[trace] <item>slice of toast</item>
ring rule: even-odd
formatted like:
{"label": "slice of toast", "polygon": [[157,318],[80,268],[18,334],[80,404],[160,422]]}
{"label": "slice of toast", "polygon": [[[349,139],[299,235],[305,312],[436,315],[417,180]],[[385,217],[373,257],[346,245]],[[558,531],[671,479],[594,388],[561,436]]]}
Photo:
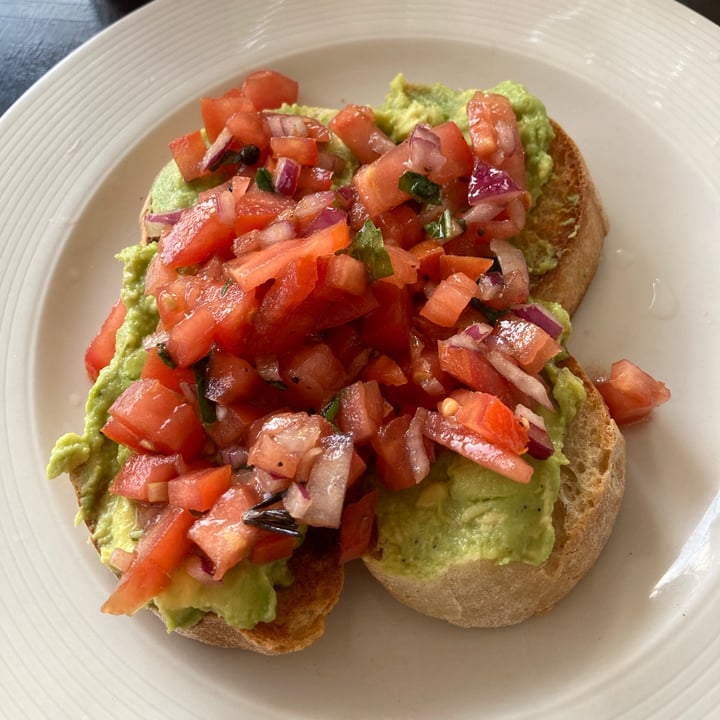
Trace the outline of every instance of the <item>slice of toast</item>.
{"label": "slice of toast", "polygon": [[549,151],[553,159],[553,171],[536,205],[528,215],[526,225],[519,239],[521,245],[530,244],[540,239],[551,244],[555,249],[557,260],[555,267],[543,273],[531,276],[531,293],[535,299],[557,302],[572,316],[579,305],[594,276],[599,260],[604,238],[608,231],[608,221],[583,157],[575,143],[557,122],[551,121],[555,135]]}
{"label": "slice of toast", "polygon": [[451,564],[436,576],[423,579],[389,572],[377,551],[366,556],[364,562],[372,574],[397,600],[417,611],[465,627],[495,627],[515,624],[535,615],[546,613],[573,588],[594,564],[609,537],[623,497],[625,468],[625,442],[598,392],[576,361],[571,359],[566,364],[583,382],[588,395],[568,429],[563,451],[570,463],[561,470],[561,485],[553,516],[556,539],[551,555],[539,566],[516,562],[500,565],[488,560]]}

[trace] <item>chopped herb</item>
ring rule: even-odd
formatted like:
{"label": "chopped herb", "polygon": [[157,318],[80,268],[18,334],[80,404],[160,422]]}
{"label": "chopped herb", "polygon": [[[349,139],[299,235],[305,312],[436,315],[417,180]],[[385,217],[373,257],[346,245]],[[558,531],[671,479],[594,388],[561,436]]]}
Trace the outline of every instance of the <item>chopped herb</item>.
{"label": "chopped herb", "polygon": [[437,205],[441,204],[441,190],[440,185],[430,180],[427,176],[411,171],[407,171],[399,178],[398,185],[399,189],[409,194],[417,201]]}
{"label": "chopped herb", "polygon": [[284,493],[276,493],[246,510],[243,516],[243,522],[250,525],[281,534],[300,538],[302,534],[297,523],[287,510],[281,507],[275,508],[271,507],[281,501]]}
{"label": "chopped herb", "polygon": [[389,255],[384,247],[382,232],[368,219],[363,226],[356,234],[349,248],[350,255],[362,261],[368,269],[370,280],[374,281],[392,275],[394,271]]}
{"label": "chopped herb", "polygon": [[340,408],[341,398],[340,393],[337,393],[332,399],[321,411],[322,416],[329,422],[334,424],[335,419]]}
{"label": "chopped herb", "polygon": [[266,168],[257,168],[255,180],[258,187],[261,190],[269,192],[275,192],[271,172]]}
{"label": "chopped herb", "polygon": [[448,207],[438,219],[427,224],[424,227],[428,234],[432,237],[439,240],[448,240],[453,238],[460,234],[465,230],[466,226],[465,222],[461,219],[454,217]]}
{"label": "chopped herb", "polygon": [[213,423],[217,420],[216,411],[216,404],[205,395],[207,372],[208,356],[192,366],[196,387],[196,392],[200,414],[202,421],[206,423]]}
{"label": "chopped herb", "polygon": [[164,364],[171,369],[176,369],[176,364],[170,355],[166,345],[164,342],[159,342],[156,346],[159,357]]}
{"label": "chopped herb", "polygon": [[129,538],[134,541],[135,541],[139,540],[142,536],[144,532],[141,528],[135,528],[129,532]]}
{"label": "chopped herb", "polygon": [[287,386],[284,382],[276,380],[269,380],[268,383],[272,386],[280,390],[287,390]]}
{"label": "chopped herb", "polygon": [[233,283],[232,279],[228,278],[225,282],[221,290],[220,295],[222,297],[224,297]]}

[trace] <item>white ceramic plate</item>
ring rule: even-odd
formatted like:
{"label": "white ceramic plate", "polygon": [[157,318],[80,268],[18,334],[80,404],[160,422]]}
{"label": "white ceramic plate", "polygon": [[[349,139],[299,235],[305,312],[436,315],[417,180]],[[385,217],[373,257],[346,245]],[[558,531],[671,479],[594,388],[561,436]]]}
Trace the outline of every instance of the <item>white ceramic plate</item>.
{"label": "white ceramic plate", "polygon": [[[2,405],[0,440],[1,567],[0,716],[11,718],[538,718],[694,718],[715,716],[720,702],[720,561],[718,554],[720,387],[715,373],[720,315],[715,286],[720,257],[720,29],[669,0],[404,1],[220,0],[205,5],[183,0],[158,0],[95,38],[41,80],[0,121],[3,173],[0,258]],[[575,352],[591,369],[626,355],[669,384],[675,396],[648,425],[628,430],[628,488],[617,528],[596,568],[552,614],[510,629],[466,632],[409,612],[383,594],[359,567],[350,569],[346,592],[321,642],[296,656],[269,658],[209,648],[166,634],[154,617],[114,618],[98,611],[114,582],[73,522],[75,507],[69,483],[44,479],[45,462],[56,435],[80,428],[85,391],[82,350],[116,295],[121,271],[112,254],[137,238],[136,217],[155,170],[167,159],[166,141],[199,125],[196,97],[225,88],[254,67],[273,66],[298,78],[307,103],[378,102],[394,72],[403,70],[411,80],[484,87],[509,77],[525,83],[580,143],[613,224],[598,275],[576,319]]]}

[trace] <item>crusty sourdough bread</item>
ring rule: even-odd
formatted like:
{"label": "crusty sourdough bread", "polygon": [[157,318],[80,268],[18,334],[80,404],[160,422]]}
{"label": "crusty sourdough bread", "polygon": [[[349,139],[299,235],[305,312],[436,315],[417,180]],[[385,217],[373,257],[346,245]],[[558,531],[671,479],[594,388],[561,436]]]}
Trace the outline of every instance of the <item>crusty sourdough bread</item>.
{"label": "crusty sourdough bread", "polygon": [[[294,580],[290,587],[277,590],[277,617],[272,623],[260,623],[250,630],[245,630],[229,625],[220,617],[212,613],[206,614],[199,623],[190,628],[177,630],[178,634],[212,645],[221,647],[245,649],[268,655],[283,654],[300,650],[310,645],[324,633],[325,619],[339,599],[344,580],[343,568],[338,559],[338,549],[335,535],[332,531],[310,530],[300,550],[290,559],[290,567]],[[70,479],[79,501],[79,487],[80,477],[77,472],[70,472]],[[90,519],[86,523],[91,533],[95,530],[94,522]]]}
{"label": "crusty sourdough bread", "polygon": [[380,558],[371,552],[363,559],[369,570],[397,600],[417,611],[465,627],[496,627],[514,624],[548,611],[567,594],[594,564],[607,541],[615,521],[624,492],[625,452],[624,439],[593,384],[573,359],[566,363],[583,381],[588,395],[570,426],[563,448],[570,464],[563,467],[560,492],[553,516],[556,538],[554,548],[548,559],[538,567],[517,562],[501,565],[485,560],[452,565],[432,579],[421,579],[389,573]]}
{"label": "crusty sourdough bread", "polygon": [[608,221],[582,155],[575,143],[556,122],[551,121],[555,135],[549,151],[554,163],[552,175],[545,185],[536,205],[528,215],[526,225],[521,235],[527,243],[538,237],[551,243],[559,254],[557,265],[546,273],[531,278],[531,291],[534,298],[558,302],[572,316],[579,305],[595,273],[599,260],[604,238],[608,230]]}

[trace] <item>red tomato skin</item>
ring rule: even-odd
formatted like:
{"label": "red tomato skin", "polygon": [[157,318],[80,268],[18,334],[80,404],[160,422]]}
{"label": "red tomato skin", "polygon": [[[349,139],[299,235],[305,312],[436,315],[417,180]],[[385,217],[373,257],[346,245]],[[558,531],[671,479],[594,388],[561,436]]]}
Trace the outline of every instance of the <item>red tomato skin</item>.
{"label": "red tomato skin", "polygon": [[[204,443],[204,431],[192,408],[181,395],[165,387],[158,380],[138,380],[131,384],[115,401],[109,409],[110,418],[140,440],[132,448],[142,452],[152,451],[167,454],[181,453],[186,460],[198,454]],[[112,439],[108,432],[108,422],[102,431]]]}
{"label": "red tomato skin", "polygon": [[468,304],[478,291],[477,284],[461,271],[450,275],[439,283],[426,303],[420,311],[421,316],[442,327],[453,327]]}
{"label": "red tomato skin", "polygon": [[214,254],[228,254],[235,235],[234,229],[220,221],[218,215],[216,202],[214,197],[193,206],[185,211],[169,233],[161,238],[159,251],[163,263],[171,268],[179,268],[201,263],[207,260]]}
{"label": "red tomato skin", "polygon": [[259,190],[252,190],[235,197],[236,218],[235,223],[235,233],[239,236],[252,230],[265,228],[279,213],[291,209],[294,205],[294,201],[290,198],[276,194]]}
{"label": "red tomato skin", "polygon": [[349,104],[340,110],[330,122],[329,127],[343,142],[359,160],[362,165],[372,162],[378,158],[380,154],[372,148],[371,139],[373,133],[378,132],[373,111],[371,107]]}
{"label": "red tomato skin", "polygon": [[352,182],[358,194],[358,198],[371,218],[375,217],[400,205],[410,199],[411,195],[399,189],[398,184],[399,179],[407,169],[406,163],[409,159],[409,147],[406,141],[385,153],[372,163],[362,166],[355,175]]}
{"label": "red tomato skin", "polygon": [[205,468],[184,473],[168,481],[168,501],[169,505],[199,512],[209,511],[224,492],[230,487],[232,476],[232,469],[229,464],[217,467]]}
{"label": "red tomato skin", "polygon": [[205,306],[199,306],[189,315],[184,318],[171,329],[166,345],[168,353],[180,368],[188,368],[207,355],[211,349],[215,333],[215,322],[211,311]]}
{"label": "red tomato skin", "polygon": [[261,533],[260,529],[244,522],[243,514],[260,500],[258,493],[248,485],[238,484],[230,487],[218,500],[209,512],[195,522],[188,532],[188,537],[197,544],[213,563],[214,567],[213,579],[221,580],[225,573],[249,555],[252,546]]}
{"label": "red tomato skin", "polygon": [[473,153],[456,123],[452,121],[448,121],[438,126],[434,127],[433,131],[439,139],[441,152],[446,159],[445,163],[437,170],[430,174],[430,179],[439,184],[443,185],[459,177],[469,176],[472,172],[474,160]]}
{"label": "red tomato skin", "polygon": [[209,139],[212,143],[216,139],[225,126],[226,122],[233,114],[241,112],[252,112],[256,109],[251,100],[243,95],[239,89],[231,89],[220,97],[207,97],[201,98],[200,105],[204,126]]}
{"label": "red tomato skin", "polygon": [[603,397],[613,418],[619,426],[623,426],[646,419],[654,408],[670,399],[671,393],[665,384],[657,380],[627,359],[623,359],[612,364],[610,378],[595,382],[596,386]]}
{"label": "red tomato skin", "polygon": [[297,546],[298,542],[297,538],[290,536],[268,531],[263,533],[258,539],[252,547],[248,559],[252,564],[263,564],[290,557]]}
{"label": "red tomato skin", "polygon": [[299,407],[311,408],[318,411],[325,406],[346,382],[346,373],[344,367],[326,343],[317,344],[299,349],[283,360],[281,367],[281,375],[287,387],[287,393]]}
{"label": "red tomato skin", "polygon": [[118,299],[103,322],[99,331],[90,342],[86,350],[84,359],[86,371],[90,380],[94,383],[103,368],[110,364],[114,355],[117,332],[124,322],[128,310],[122,300]]}
{"label": "red tomato skin", "polygon": [[157,455],[145,453],[135,453],[129,457],[111,483],[108,490],[112,494],[121,495],[130,499],[144,502],[148,502],[148,484],[158,482],[166,482],[175,477],[184,469],[185,465],[180,454],[168,455]]}
{"label": "red tomato skin", "polygon": [[169,585],[171,573],[189,553],[192,546],[187,534],[195,519],[193,514],[184,509],[167,506],[152,526],[146,530],[138,544],[134,560],[102,607],[103,612],[114,614],[132,614],[143,607]]}
{"label": "red tomato skin", "polygon": [[211,400],[225,405],[250,398],[261,385],[261,380],[254,366],[243,358],[216,349],[210,356],[207,367],[205,395]]}
{"label": "red tomato skin", "polygon": [[416,480],[409,465],[406,436],[413,418],[410,414],[403,414],[386,422],[372,439],[372,445],[377,455],[377,471],[386,487],[391,490],[400,490],[412,487],[417,484]]}
{"label": "red tomato skin", "polygon": [[412,323],[413,310],[409,294],[407,290],[388,283],[375,283],[372,287],[372,292],[379,304],[378,308],[370,312],[363,318],[361,336],[365,344],[389,355],[395,358],[407,356],[409,352],[409,334]]}
{"label": "red tomato skin", "polygon": [[233,147],[239,149],[247,145],[256,145],[262,154],[268,148],[270,141],[270,133],[266,123],[260,114],[254,111],[252,112],[238,112],[230,116],[226,122],[226,127],[233,137]]}
{"label": "red tomato skin", "polygon": [[205,173],[202,167],[202,161],[206,151],[207,147],[201,131],[198,130],[175,139],[169,143],[171,153],[185,181],[189,182],[198,178]]}
{"label": "red tomato skin", "polygon": [[372,381],[366,382],[358,381],[342,388],[340,395],[340,406],[336,418],[336,423],[342,431],[351,435],[356,446],[368,443],[375,436],[383,421],[386,414],[386,405],[377,382]]}
{"label": "red tomato skin", "polygon": [[272,137],[270,140],[270,146],[272,154],[276,158],[284,157],[292,159],[304,166],[315,166],[318,161],[318,149],[317,142],[314,138],[306,137]]}
{"label": "red tomato skin", "polygon": [[284,103],[293,104],[297,102],[299,85],[296,81],[283,74],[273,70],[262,70],[250,74],[245,79],[241,88],[242,93],[252,101],[257,110],[267,110],[279,108]]}
{"label": "red tomato skin", "polygon": [[344,563],[362,556],[367,551],[371,541],[375,518],[375,513],[379,494],[378,490],[372,490],[364,495],[361,499],[356,502],[347,504],[344,509],[340,529],[340,562]]}
{"label": "red tomato skin", "polygon": [[164,386],[176,392],[181,393],[181,383],[189,384],[193,384],[195,381],[193,370],[189,368],[170,368],[161,358],[157,348],[151,348],[148,352],[146,360],[141,373],[141,379],[156,379]]}

